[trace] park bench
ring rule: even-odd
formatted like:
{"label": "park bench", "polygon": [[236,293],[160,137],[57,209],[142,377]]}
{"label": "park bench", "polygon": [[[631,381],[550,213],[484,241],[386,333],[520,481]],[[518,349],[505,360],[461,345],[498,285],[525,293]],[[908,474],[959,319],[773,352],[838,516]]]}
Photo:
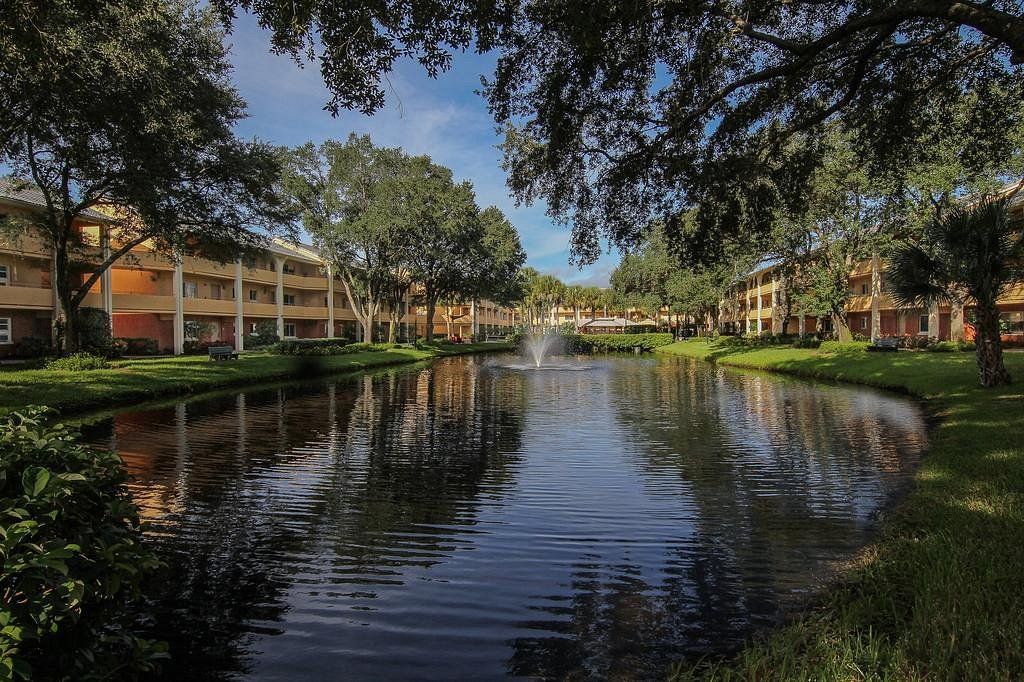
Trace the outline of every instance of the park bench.
{"label": "park bench", "polygon": [[209,360],[214,361],[214,360],[218,361],[234,359],[238,359],[238,353],[230,346],[211,346],[208,348],[209,356]]}
{"label": "park bench", "polygon": [[872,345],[866,349],[870,351],[881,352],[894,352],[898,350],[899,342],[898,338],[887,337],[889,338],[877,338]]}

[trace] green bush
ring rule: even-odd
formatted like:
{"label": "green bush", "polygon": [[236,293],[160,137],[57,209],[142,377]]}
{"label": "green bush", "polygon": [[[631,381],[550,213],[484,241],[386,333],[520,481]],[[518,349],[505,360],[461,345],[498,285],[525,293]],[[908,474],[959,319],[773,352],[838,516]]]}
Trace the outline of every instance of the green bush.
{"label": "green bush", "polygon": [[17,343],[14,349],[14,356],[20,359],[34,359],[44,357],[51,353],[52,348],[50,340],[36,337],[24,337],[21,341]]}
{"label": "green bush", "polygon": [[976,351],[976,346],[974,342],[962,341],[963,340],[956,342],[958,350],[962,352],[972,352]]}
{"label": "green bush", "polygon": [[655,348],[673,343],[673,336],[669,333],[641,333],[639,334],[598,334],[566,335],[566,351],[573,353],[602,352],[632,352],[634,348],[640,347],[642,351],[649,352]]}
{"label": "green bush", "polygon": [[792,341],[792,346],[795,348],[814,349],[819,348],[822,344],[821,339],[810,335],[806,335],[802,336],[799,336]]}
{"label": "green bush", "polygon": [[78,311],[79,350],[93,355],[108,357],[112,350],[112,340],[110,318],[106,311],[96,308],[85,307]]}
{"label": "green bush", "polygon": [[86,448],[78,442],[77,434],[64,425],[44,426],[45,409],[31,408],[25,412],[8,414],[0,423],[0,551],[4,560],[0,580],[3,602],[0,617],[0,677],[34,679],[109,679],[152,670],[164,647],[134,636],[126,613],[139,597],[140,580],[160,565],[154,554],[143,543],[137,512],[122,483],[127,479],[120,459],[115,454]]}
{"label": "green bush", "polygon": [[118,337],[113,339],[113,345],[117,350],[119,355],[144,356],[160,354],[160,349],[156,339],[145,337]]}
{"label": "green bush", "polygon": [[331,338],[327,339],[288,339],[275,343],[271,349],[273,353],[288,355],[330,355],[353,352],[345,349],[351,345],[351,340],[344,338]]}
{"label": "green bush", "polygon": [[872,345],[870,341],[853,341],[849,342],[829,341],[822,341],[819,347],[823,352],[838,353],[851,353],[866,352],[868,347]]}
{"label": "green bush", "polygon": [[955,342],[949,341],[936,341],[927,346],[927,350],[930,352],[955,352],[959,350],[958,346]]}
{"label": "green bush", "polygon": [[245,342],[246,348],[251,350],[268,347],[281,341],[277,333],[277,324],[275,320],[262,320],[256,323],[255,331]]}
{"label": "green bush", "polygon": [[110,365],[106,358],[85,352],[81,352],[52,360],[46,364],[46,369],[57,371],[86,371],[102,369],[107,369]]}

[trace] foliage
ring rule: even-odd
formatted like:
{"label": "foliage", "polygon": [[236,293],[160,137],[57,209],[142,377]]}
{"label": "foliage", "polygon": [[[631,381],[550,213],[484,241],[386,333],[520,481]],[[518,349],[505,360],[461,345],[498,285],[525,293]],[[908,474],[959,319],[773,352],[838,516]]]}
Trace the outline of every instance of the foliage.
{"label": "foliage", "polygon": [[891,295],[900,304],[925,306],[939,300],[962,302],[969,299],[974,301],[977,324],[976,355],[981,384],[986,387],[1010,383],[1010,377],[1003,360],[998,300],[1014,286],[1024,281],[1024,235],[1008,216],[1008,204],[1014,193],[1003,197],[983,197],[967,205],[953,204],[925,225],[918,239],[901,243],[892,254],[887,272]]}
{"label": "foliage", "polygon": [[84,352],[80,352],[51,360],[46,365],[46,370],[57,371],[87,371],[103,369],[107,369],[110,365],[105,356],[99,356]]}
{"label": "foliage", "polygon": [[113,340],[113,344],[117,351],[116,355],[121,356],[125,355],[134,356],[158,355],[161,350],[156,339],[145,337],[118,337]]}
{"label": "foliage", "polygon": [[[244,104],[229,82],[230,62],[214,17],[187,0],[139,0],[128,2],[17,2],[5,9],[0,36],[5,78],[0,86],[0,162],[12,175],[7,191],[39,191],[44,205],[36,211],[4,219],[7,230],[34,233],[55,253],[52,279],[64,324],[63,342],[68,350],[79,350],[78,308],[111,264],[144,242],[161,253],[197,254],[226,259],[265,242],[261,232],[289,220],[274,192],[280,166],[276,151],[264,143],[239,141],[232,127],[245,115]],[[108,256],[96,248],[95,232],[77,230],[76,222],[107,223],[118,234]]]}
{"label": "foliage", "polygon": [[184,321],[184,336],[186,340],[201,342],[209,339],[214,329],[214,323],[195,319]]}
{"label": "foliage", "polygon": [[476,299],[484,298],[502,305],[511,305],[522,300],[525,293],[517,276],[527,258],[517,230],[497,207],[492,206],[483,210],[479,215],[482,237],[479,247],[472,251],[469,279],[463,288],[464,297]]}
{"label": "foliage", "polygon": [[639,334],[575,334],[567,335],[567,349],[571,352],[583,353],[592,352],[631,352],[638,347],[645,352],[649,352],[658,347],[670,344],[674,341],[672,334],[666,333],[643,333]]}
{"label": "foliage", "polygon": [[246,342],[246,346],[251,349],[262,348],[277,343],[279,340],[276,321],[272,320],[261,320],[256,323],[255,332]]}
{"label": "foliage", "polygon": [[329,338],[327,339],[288,339],[278,342],[271,347],[271,352],[284,355],[329,355],[355,351],[350,348],[354,345],[350,339],[342,338]]}
{"label": "foliage", "polygon": [[14,351],[15,358],[24,359],[34,359],[43,357],[52,353],[52,346],[50,340],[36,337],[24,337],[16,345]]}
{"label": "foliage", "polygon": [[109,315],[105,310],[97,308],[81,308],[79,312],[79,347],[82,352],[105,356],[110,355],[112,348],[112,340],[110,319]]}
{"label": "foliage", "polygon": [[873,344],[869,341],[850,341],[846,342],[840,341],[826,340],[821,342],[819,347],[822,352],[837,354],[843,354],[865,352]]}
{"label": "foliage", "polygon": [[3,570],[0,574],[0,588],[4,596],[0,617],[0,676],[45,679],[106,679],[151,671],[162,647],[134,636],[125,618],[127,604],[139,599],[140,581],[160,564],[143,541],[137,513],[124,486],[126,476],[120,459],[114,453],[92,450],[78,443],[77,434],[64,425],[44,426],[45,410],[33,409],[9,415],[0,424],[2,535]]}
{"label": "foliage", "polygon": [[793,340],[792,345],[794,348],[803,349],[815,349],[820,347],[822,343],[822,340],[814,336],[803,335],[805,336],[799,336]]}

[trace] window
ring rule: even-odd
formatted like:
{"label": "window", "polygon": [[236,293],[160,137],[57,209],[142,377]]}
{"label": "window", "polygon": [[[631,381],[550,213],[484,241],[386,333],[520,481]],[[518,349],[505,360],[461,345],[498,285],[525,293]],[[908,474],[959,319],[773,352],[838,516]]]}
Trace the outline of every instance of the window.
{"label": "window", "polygon": [[258,300],[257,290],[253,289],[249,289],[249,295],[248,293],[249,301],[254,302]]}
{"label": "window", "polygon": [[194,282],[189,282],[187,281],[183,283],[183,292],[185,298],[198,298],[198,285]]}
{"label": "window", "polygon": [[296,274],[296,270],[293,266],[287,264],[283,265],[282,270],[284,274]]}
{"label": "window", "polygon": [[1024,333],[1024,311],[1001,313],[1001,325],[1005,332],[1016,334]]}
{"label": "window", "polygon": [[868,294],[868,289],[869,287],[867,283],[862,283],[861,286],[861,294],[864,295]]}
{"label": "window", "polygon": [[919,320],[919,334],[929,334],[929,316],[926,314],[921,314]]}
{"label": "window", "polygon": [[295,305],[295,296],[292,294],[284,294],[283,301],[284,305],[293,306]]}
{"label": "window", "polygon": [[11,344],[11,318],[0,318],[0,344]]}
{"label": "window", "polygon": [[250,324],[250,334],[256,334],[257,332],[257,323],[253,322],[251,323]]}
{"label": "window", "polygon": [[8,266],[4,265],[0,265],[0,286],[8,286],[9,282]]}
{"label": "window", "polygon": [[833,330],[833,323],[831,317],[825,317],[821,318],[820,325],[822,331],[830,334]]}
{"label": "window", "polygon": [[860,329],[862,330],[866,330],[867,328],[867,324],[868,318],[866,317],[861,317],[860,320]]}
{"label": "window", "polygon": [[210,297],[215,300],[220,300],[222,297],[222,287],[218,284],[212,284],[210,288],[211,288],[211,292]]}
{"label": "window", "polygon": [[284,337],[296,337],[296,328],[294,323],[284,323]]}

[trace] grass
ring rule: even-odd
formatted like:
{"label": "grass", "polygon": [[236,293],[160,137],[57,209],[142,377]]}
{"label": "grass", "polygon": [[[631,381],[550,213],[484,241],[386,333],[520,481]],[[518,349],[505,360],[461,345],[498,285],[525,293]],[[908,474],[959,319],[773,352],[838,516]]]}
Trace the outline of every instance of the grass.
{"label": "grass", "polygon": [[400,347],[387,350],[318,357],[281,356],[263,352],[244,353],[237,360],[211,362],[206,355],[151,359],[124,360],[112,363],[111,368],[89,371],[27,370],[0,371],[0,412],[32,405],[45,405],[56,408],[64,415],[165,397],[273,381],[357,371],[460,354],[509,350],[510,346],[500,343],[438,344],[424,348]]}
{"label": "grass", "polygon": [[698,340],[664,346],[656,351],[729,365],[872,385],[916,395],[938,419],[930,437],[930,448],[916,473],[914,489],[886,516],[879,535],[837,586],[779,630],[770,632],[729,659],[680,664],[672,671],[675,679],[843,680],[860,679],[1018,679],[1024,677],[1024,354],[1006,354],[1006,364],[1019,384],[994,390],[979,387],[973,353],[868,353],[860,349],[809,350],[786,347],[752,348],[729,347]]}

